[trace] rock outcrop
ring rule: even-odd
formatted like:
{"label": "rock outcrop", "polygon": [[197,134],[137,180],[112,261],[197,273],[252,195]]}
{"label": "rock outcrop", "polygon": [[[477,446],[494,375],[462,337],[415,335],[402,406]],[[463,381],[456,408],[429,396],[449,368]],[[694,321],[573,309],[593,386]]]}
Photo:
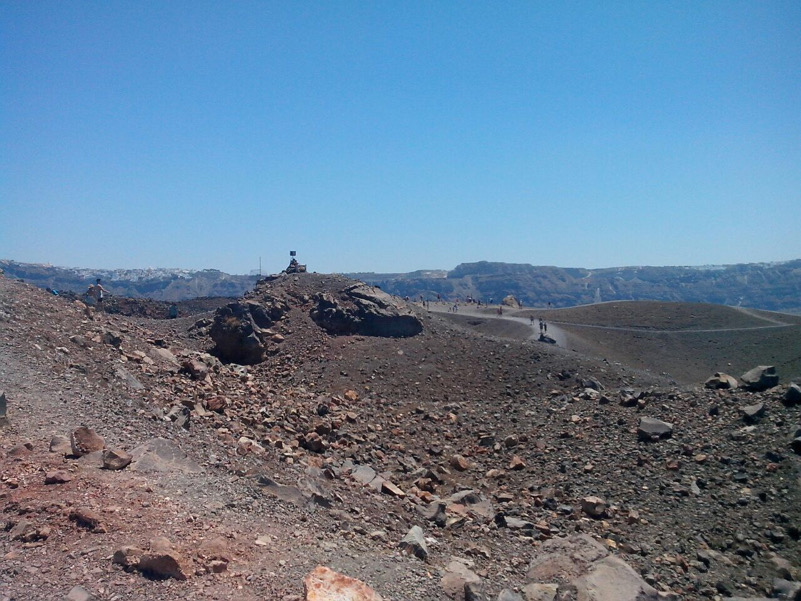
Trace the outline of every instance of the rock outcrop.
{"label": "rock outcrop", "polygon": [[752,391],[762,391],[777,386],[779,382],[779,378],[774,366],[763,366],[755,367],[742,375],[741,378],[745,388]]}
{"label": "rock outcrop", "polygon": [[358,282],[341,290],[338,296],[328,293],[320,293],[315,296],[316,305],[311,311],[311,317],[318,325],[333,334],[358,334],[383,337],[409,337],[420,333],[423,328],[422,322],[402,302],[378,289]]}
{"label": "rock outcrop", "polygon": [[266,303],[248,301],[231,303],[217,310],[209,333],[216,345],[214,353],[224,361],[247,365],[260,364],[268,350],[268,344],[276,335],[268,329],[289,310],[288,304],[279,299],[269,298]]}

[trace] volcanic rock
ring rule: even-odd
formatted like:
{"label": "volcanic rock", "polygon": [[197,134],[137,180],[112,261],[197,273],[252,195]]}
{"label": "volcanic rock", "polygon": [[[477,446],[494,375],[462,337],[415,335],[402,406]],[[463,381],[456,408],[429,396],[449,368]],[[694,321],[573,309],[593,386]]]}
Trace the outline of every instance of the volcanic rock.
{"label": "volcanic rock", "polygon": [[92,594],[83,587],[78,585],[72,587],[66,597],[64,601],[92,601],[96,598]]}
{"label": "volcanic rock", "polygon": [[60,435],[53,435],[49,444],[49,452],[58,454],[67,455],[73,452],[70,441],[66,436]]}
{"label": "volcanic rock", "polygon": [[151,541],[150,550],[142,555],[138,562],[137,569],[142,572],[161,579],[172,578],[178,580],[186,580],[191,572],[188,564],[181,554],[173,548],[172,544],[168,539],[161,537]]}
{"label": "volcanic rock", "polygon": [[303,582],[304,586],[305,601],[382,601],[382,597],[363,582],[334,571],[324,566],[318,566],[305,577]]}
{"label": "volcanic rock", "polygon": [[105,446],[105,440],[93,430],[87,427],[83,426],[73,431],[70,438],[72,454],[78,457],[97,451],[101,451]]}
{"label": "volcanic rock", "polygon": [[413,526],[408,532],[406,536],[400,541],[399,546],[402,551],[412,554],[420,559],[425,560],[428,556],[428,550],[425,541],[422,528],[418,526]]}
{"label": "volcanic rock", "polygon": [[788,406],[793,406],[801,403],[801,386],[793,382],[788,388],[783,398],[784,404]]}
{"label": "volcanic rock", "polygon": [[310,315],[317,324],[332,334],[358,334],[382,337],[408,337],[418,335],[423,329],[422,322],[400,301],[380,290],[362,283],[358,283],[345,287],[335,296],[329,293],[318,293],[315,297],[316,305],[311,311]]}
{"label": "volcanic rock", "polygon": [[741,411],[743,415],[744,420],[749,423],[754,423],[758,421],[764,415],[765,411],[765,404],[760,402],[752,405],[741,407]]}
{"label": "volcanic rock", "polygon": [[128,466],[132,460],[132,456],[126,452],[118,449],[104,449],[102,456],[102,468],[110,470],[121,470]]}
{"label": "volcanic rock", "polygon": [[656,440],[664,438],[671,438],[673,430],[672,424],[656,419],[643,416],[640,420],[637,432],[639,439],[645,441]]}
{"label": "volcanic rock", "polygon": [[55,471],[51,471],[46,473],[45,480],[45,484],[63,484],[69,482],[73,479],[72,475],[68,472],[63,470],[57,470]]}
{"label": "volcanic rock", "polygon": [[762,391],[777,386],[779,382],[779,378],[774,366],[758,366],[748,371],[740,377],[746,389],[754,391]]}
{"label": "volcanic rock", "polygon": [[722,372],[716,372],[714,375],[705,381],[704,386],[710,389],[733,389],[738,387],[737,379],[732,376]]}
{"label": "volcanic rock", "polygon": [[480,577],[472,571],[469,568],[465,563],[453,558],[445,568],[440,584],[446,595],[452,598],[464,598],[465,586],[469,583],[478,584],[480,581]]}
{"label": "volcanic rock", "polygon": [[224,361],[247,365],[257,364],[262,361],[267,350],[267,342],[272,333],[265,330],[289,310],[288,305],[283,301],[269,297],[270,305],[265,305],[252,301],[231,303],[217,310],[209,334],[216,345],[214,353]]}

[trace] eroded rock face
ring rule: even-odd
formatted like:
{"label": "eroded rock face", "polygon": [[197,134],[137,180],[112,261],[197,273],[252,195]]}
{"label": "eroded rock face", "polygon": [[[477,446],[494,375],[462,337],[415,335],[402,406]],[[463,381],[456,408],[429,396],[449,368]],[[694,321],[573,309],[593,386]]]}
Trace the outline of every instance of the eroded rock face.
{"label": "eroded rock face", "polygon": [[231,303],[217,310],[209,334],[216,344],[215,353],[224,361],[247,365],[260,364],[268,350],[268,343],[275,334],[268,329],[289,310],[288,305],[280,299],[268,298],[263,303],[248,301]]}
{"label": "eroded rock face", "polygon": [[337,296],[327,293],[320,293],[315,296],[316,305],[311,311],[311,317],[317,324],[333,334],[356,334],[385,337],[409,337],[420,333],[423,329],[422,322],[400,301],[381,290],[361,283],[345,287]]}

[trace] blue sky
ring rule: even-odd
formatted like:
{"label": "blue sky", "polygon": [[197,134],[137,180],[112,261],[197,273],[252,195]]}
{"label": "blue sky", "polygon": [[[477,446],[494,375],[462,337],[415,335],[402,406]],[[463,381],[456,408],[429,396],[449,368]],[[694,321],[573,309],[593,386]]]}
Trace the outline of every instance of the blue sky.
{"label": "blue sky", "polygon": [[0,258],[96,268],[170,267],[213,268],[241,274],[262,265],[267,272],[284,268],[291,248],[315,272],[406,271],[484,260],[578,267],[633,265],[690,265],[787,260],[801,257],[801,2],[742,2],[203,2],[3,1],[0,5]]}

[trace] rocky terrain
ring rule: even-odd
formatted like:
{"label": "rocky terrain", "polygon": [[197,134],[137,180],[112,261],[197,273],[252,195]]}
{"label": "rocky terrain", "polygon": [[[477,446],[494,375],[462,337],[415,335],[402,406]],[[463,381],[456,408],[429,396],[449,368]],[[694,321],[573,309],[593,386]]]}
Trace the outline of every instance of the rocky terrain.
{"label": "rocky terrain", "polygon": [[[445,599],[492,600],[797,598],[801,573],[801,471],[801,389],[766,369],[681,388],[658,376],[534,341],[495,338],[339,276],[300,274],[268,278],[240,300],[207,312],[201,305],[169,321],[145,312],[96,313],[78,301],[0,276],[0,573],[0,600],[323,599]],[[229,362],[237,343],[248,347],[247,365]]]}

